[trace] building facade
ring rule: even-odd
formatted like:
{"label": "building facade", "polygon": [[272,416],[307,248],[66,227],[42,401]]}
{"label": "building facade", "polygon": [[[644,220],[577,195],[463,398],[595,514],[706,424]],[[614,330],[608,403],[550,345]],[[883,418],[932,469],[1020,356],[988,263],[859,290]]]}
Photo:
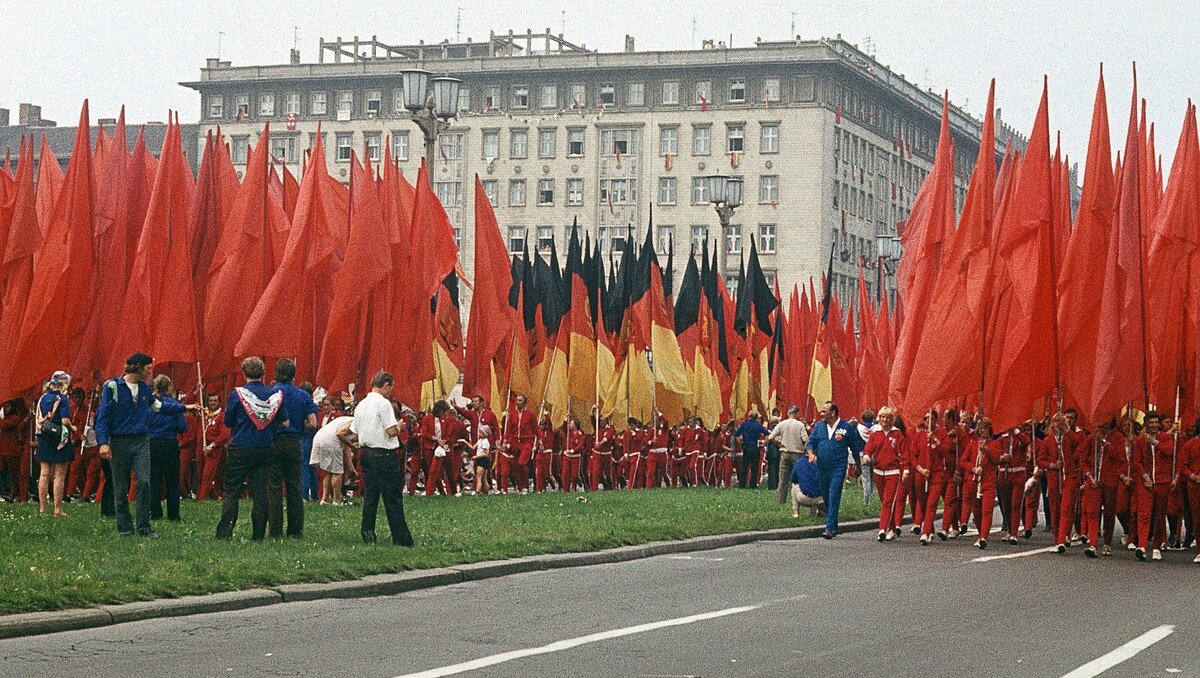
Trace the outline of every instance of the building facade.
{"label": "building facade", "polygon": [[[752,47],[732,48],[706,41],[701,50],[637,52],[629,36],[623,53],[598,53],[551,34],[507,33],[479,42],[389,46],[375,39],[321,42],[319,63],[302,64],[295,49],[288,65],[238,67],[210,58],[198,81],[183,83],[201,94],[199,139],[220,127],[240,171],[264,123],[271,123],[271,152],[295,173],[321,125],[332,175],[348,182],[350,153],[378,162],[388,143],[408,178],[414,181],[424,152],[422,132],[408,118],[401,81],[403,70],[417,68],[462,79],[458,116],[438,140],[432,182],[457,229],[465,270],[472,276],[474,176],[479,175],[511,250],[548,253],[552,242],[563,250],[574,222],[605,249],[618,249],[623,237],[643,238],[652,227],[660,254],[698,253],[705,239],[717,244],[722,273],[732,286],[753,240],[770,283],[777,281],[784,295],[824,273],[833,251],[834,289],[846,309],[855,305],[858,270],[866,266],[869,291],[894,295],[895,256],[890,246],[932,164],[939,128],[942,96],[922,90],[839,38],[755,43]],[[956,153],[956,196],[960,207],[978,147],[981,122],[952,105],[951,116]],[[744,196],[728,227],[722,230],[700,177],[725,173],[744,179]],[[1010,139],[1021,150],[1025,141],[998,120],[997,159]]]}

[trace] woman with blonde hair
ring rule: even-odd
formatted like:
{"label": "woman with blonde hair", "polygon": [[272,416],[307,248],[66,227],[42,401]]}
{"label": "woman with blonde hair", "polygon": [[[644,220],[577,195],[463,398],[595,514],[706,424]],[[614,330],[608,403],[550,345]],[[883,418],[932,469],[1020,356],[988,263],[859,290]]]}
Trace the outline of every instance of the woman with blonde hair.
{"label": "woman with blonde hair", "polygon": [[45,514],[53,482],[53,503],[55,516],[65,516],[62,507],[68,468],[74,457],[73,434],[76,429],[70,421],[71,413],[70,400],[68,394],[72,377],[64,371],[56,371],[46,383],[36,408],[37,442],[36,458],[40,464],[38,484],[39,514]]}

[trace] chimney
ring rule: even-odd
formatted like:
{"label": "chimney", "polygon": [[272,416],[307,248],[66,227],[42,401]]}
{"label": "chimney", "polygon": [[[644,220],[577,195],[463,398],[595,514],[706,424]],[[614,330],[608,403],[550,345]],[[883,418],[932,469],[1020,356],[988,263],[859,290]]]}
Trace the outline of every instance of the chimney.
{"label": "chimney", "polygon": [[631,53],[635,52],[635,39],[633,36],[626,34],[625,36],[624,51],[627,53]]}
{"label": "chimney", "polygon": [[22,103],[19,105],[18,118],[18,124],[24,126],[41,126],[41,110],[40,106],[35,105],[28,103]]}
{"label": "chimney", "polygon": [[301,63],[300,58],[300,52],[298,49],[294,48],[290,50],[290,65],[298,65]]}
{"label": "chimney", "polygon": [[10,125],[10,110],[5,108],[0,108],[0,127],[6,127]]}

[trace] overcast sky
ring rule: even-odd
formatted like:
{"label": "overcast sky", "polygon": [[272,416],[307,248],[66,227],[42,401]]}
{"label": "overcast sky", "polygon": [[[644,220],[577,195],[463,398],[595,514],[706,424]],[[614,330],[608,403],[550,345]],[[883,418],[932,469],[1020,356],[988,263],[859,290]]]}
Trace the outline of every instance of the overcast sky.
{"label": "overcast sky", "polygon": [[304,62],[315,62],[318,38],[375,36],[390,44],[435,43],[457,35],[485,41],[489,31],[564,30],[566,39],[603,51],[621,51],[625,33],[635,36],[638,50],[695,48],[703,38],[732,39],[734,47],[751,45],[758,36],[768,40],[788,39],[792,24],[803,39],[841,34],[922,87],[949,88],[952,100],[981,116],[990,77],[997,78],[997,103],[1008,123],[1027,133],[1036,109],[1043,74],[1049,75],[1051,127],[1062,132],[1065,151],[1083,165],[1099,64],[1104,61],[1114,152],[1123,145],[1130,101],[1131,61],[1138,64],[1140,94],[1148,99],[1150,118],[1156,122],[1157,148],[1169,166],[1188,99],[1200,91],[1200,69],[1193,51],[1200,13],[1195,3],[1165,2],[863,2],[833,1],[779,2],[746,0],[724,3],[683,0],[594,0],[588,3],[547,0],[414,2],[301,0],[244,2],[240,0],[80,2],[34,3],[2,0],[7,54],[0,69],[0,107],[15,109],[21,101],[41,104],[44,117],[73,125],[82,99],[90,97],[93,117],[114,117],[123,103],[130,121],[164,120],[168,109],[178,109],[184,122],[198,119],[199,96],[177,82],[197,79],[205,58],[219,55],[236,66],[284,63],[296,39]]}

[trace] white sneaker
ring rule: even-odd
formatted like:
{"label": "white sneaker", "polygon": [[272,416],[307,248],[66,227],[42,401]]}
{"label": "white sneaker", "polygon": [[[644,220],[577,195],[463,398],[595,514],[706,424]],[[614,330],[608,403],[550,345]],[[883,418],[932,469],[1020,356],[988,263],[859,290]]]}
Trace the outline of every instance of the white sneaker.
{"label": "white sneaker", "polygon": [[1162,554],[1160,549],[1153,549],[1152,554],[1152,560],[1157,561],[1162,561]]}
{"label": "white sneaker", "polygon": [[1195,559],[1194,558],[1193,563],[1197,563],[1200,564],[1200,555],[1197,555]]}
{"label": "white sneaker", "polygon": [[960,533],[956,528],[952,528],[948,534],[948,539],[957,539]]}
{"label": "white sneaker", "polygon": [[1131,550],[1132,551],[1137,549],[1137,548],[1136,544],[1132,542],[1128,542],[1127,545],[1127,550]]}

